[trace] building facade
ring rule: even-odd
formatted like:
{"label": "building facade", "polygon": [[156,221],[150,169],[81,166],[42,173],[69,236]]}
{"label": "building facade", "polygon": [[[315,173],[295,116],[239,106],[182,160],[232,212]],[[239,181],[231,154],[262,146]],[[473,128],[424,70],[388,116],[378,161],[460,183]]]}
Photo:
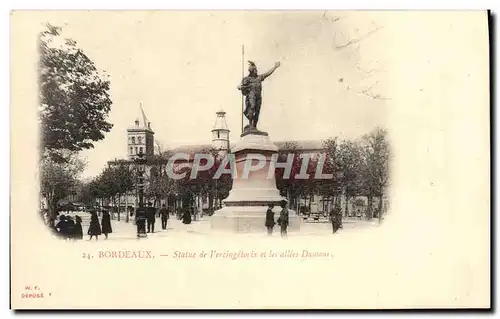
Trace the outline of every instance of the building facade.
{"label": "building facade", "polygon": [[134,126],[127,129],[127,151],[129,160],[134,160],[137,156],[137,154],[142,153],[146,155],[146,156],[150,156],[154,154],[154,132],[151,127],[151,122],[148,121],[144,111],[141,105],[142,121],[137,118]]}

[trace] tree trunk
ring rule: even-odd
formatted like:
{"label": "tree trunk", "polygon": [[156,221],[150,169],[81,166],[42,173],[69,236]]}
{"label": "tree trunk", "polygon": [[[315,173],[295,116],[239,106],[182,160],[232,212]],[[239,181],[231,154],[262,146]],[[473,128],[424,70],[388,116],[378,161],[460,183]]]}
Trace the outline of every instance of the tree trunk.
{"label": "tree trunk", "polygon": [[121,205],[121,195],[119,192],[118,197],[118,215],[117,220],[120,221]]}
{"label": "tree trunk", "polygon": [[49,213],[49,218],[52,223],[54,223],[57,211],[57,204],[53,197],[53,196],[50,195],[46,197],[47,201],[47,206]]}
{"label": "tree trunk", "polygon": [[[112,202],[113,206],[112,209],[113,207],[116,213],[116,196],[112,196]],[[115,219],[115,213],[112,213],[113,219]]]}
{"label": "tree trunk", "polygon": [[125,203],[126,209],[125,207],[126,217],[125,215],[126,219],[126,223],[129,223],[129,217],[130,213],[128,207],[128,200],[129,196],[127,192],[125,195],[126,201],[125,199],[126,205]]}
{"label": "tree trunk", "polygon": [[383,202],[383,193],[381,193],[378,205],[378,214],[379,222],[380,224],[382,220],[382,216],[383,212],[382,214]]}
{"label": "tree trunk", "polygon": [[349,201],[349,198],[346,194],[345,199],[345,208],[344,217],[347,217],[349,214],[349,210],[348,205]]}
{"label": "tree trunk", "polygon": [[212,193],[213,192],[208,192],[208,200],[209,210],[212,210],[214,206],[213,203],[214,205],[214,197]]}
{"label": "tree trunk", "polygon": [[367,213],[366,215],[367,219],[371,220],[373,217],[373,195],[370,194],[368,197],[368,204]]}
{"label": "tree trunk", "polygon": [[287,189],[287,201],[290,208],[290,209],[294,209],[293,204],[291,201],[291,195],[289,189]]}

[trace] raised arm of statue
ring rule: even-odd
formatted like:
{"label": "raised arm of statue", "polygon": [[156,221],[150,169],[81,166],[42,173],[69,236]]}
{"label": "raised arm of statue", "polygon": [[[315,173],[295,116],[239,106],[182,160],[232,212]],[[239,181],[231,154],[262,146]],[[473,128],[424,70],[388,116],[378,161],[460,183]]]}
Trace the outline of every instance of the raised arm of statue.
{"label": "raised arm of statue", "polygon": [[280,66],[280,62],[276,62],[274,66],[268,71],[262,74],[261,73],[262,80],[266,79],[269,76]]}

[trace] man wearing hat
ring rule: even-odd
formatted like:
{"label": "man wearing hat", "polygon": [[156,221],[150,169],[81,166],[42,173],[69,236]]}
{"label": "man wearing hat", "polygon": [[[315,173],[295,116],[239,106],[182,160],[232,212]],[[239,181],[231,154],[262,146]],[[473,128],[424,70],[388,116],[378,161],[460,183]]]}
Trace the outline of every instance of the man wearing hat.
{"label": "man wearing hat", "polygon": [[162,229],[165,230],[167,229],[167,224],[169,217],[170,213],[168,209],[167,209],[165,204],[163,204],[161,210],[160,208],[159,214],[161,217]]}
{"label": "man wearing hat", "polygon": [[156,213],[156,209],[153,207],[151,202],[148,202],[147,213],[147,228],[148,228],[147,232],[150,233],[154,233],[154,228]]}
{"label": "man wearing hat", "polygon": [[146,232],[146,224],[147,214],[146,210],[147,208],[143,206],[143,205],[140,201],[139,206],[136,210],[135,218],[136,222],[137,230],[137,236],[138,238],[143,237],[147,237]]}
{"label": "man wearing hat", "polygon": [[287,202],[284,200],[282,200],[280,204],[280,205],[282,209],[280,213],[280,215],[277,222],[281,227],[281,235],[282,237],[286,237],[287,235],[287,228],[289,224],[289,213],[287,207]]}

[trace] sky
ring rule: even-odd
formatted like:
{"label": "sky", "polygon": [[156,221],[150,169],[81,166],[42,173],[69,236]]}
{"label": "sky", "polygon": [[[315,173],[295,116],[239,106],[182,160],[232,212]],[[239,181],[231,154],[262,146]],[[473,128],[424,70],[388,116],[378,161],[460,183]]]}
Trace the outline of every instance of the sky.
{"label": "sky", "polygon": [[[111,83],[110,95],[113,102],[108,120],[114,126],[103,140],[95,143],[95,148],[81,152],[81,156],[88,164],[82,177],[87,178],[100,173],[108,160],[127,157],[126,131],[140,115],[140,102],[155,132],[155,138],[165,149],[186,144],[209,144],[217,110],[224,108],[232,142],[236,142],[241,132],[241,95],[237,88],[242,76],[242,44],[245,51],[244,59],[255,61],[260,72],[265,72],[279,60],[282,66],[263,83],[263,101],[258,129],[268,132],[272,141],[324,139],[329,137],[356,138],[378,126],[386,125],[387,109],[385,99],[372,99],[377,94],[386,97],[389,78],[384,72],[387,49],[380,45],[388,36],[382,13],[361,11],[357,12],[328,12],[216,11],[212,12],[202,11],[126,11],[78,12],[47,13],[45,22],[63,27],[62,36],[73,39],[103,74],[107,74]],[[338,48],[349,41],[355,42],[344,48]],[[377,83],[367,94],[361,93]],[[247,74],[247,62],[243,73]]]}

